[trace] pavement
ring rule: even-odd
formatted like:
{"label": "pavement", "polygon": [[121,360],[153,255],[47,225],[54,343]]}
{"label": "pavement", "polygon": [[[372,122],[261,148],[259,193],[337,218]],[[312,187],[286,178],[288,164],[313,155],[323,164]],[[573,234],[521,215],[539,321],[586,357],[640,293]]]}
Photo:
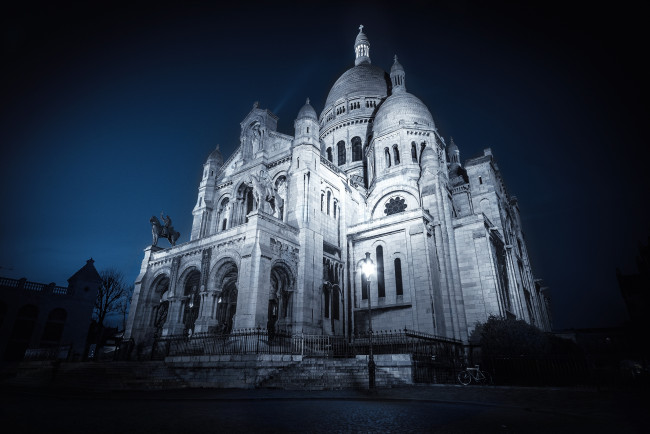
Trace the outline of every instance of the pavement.
{"label": "pavement", "polygon": [[[650,431],[644,398],[647,394],[646,389],[544,388],[491,386],[418,385],[378,390],[330,390],[318,391],[263,389],[182,389],[158,391],[129,391],[93,392],[57,389],[0,388],[0,415],[3,421],[22,424],[22,432],[116,432],[284,432],[431,432],[452,433],[515,432],[536,433],[587,432],[646,433]],[[98,416],[110,412],[112,424],[98,423]],[[32,418],[35,410],[42,417]]]}

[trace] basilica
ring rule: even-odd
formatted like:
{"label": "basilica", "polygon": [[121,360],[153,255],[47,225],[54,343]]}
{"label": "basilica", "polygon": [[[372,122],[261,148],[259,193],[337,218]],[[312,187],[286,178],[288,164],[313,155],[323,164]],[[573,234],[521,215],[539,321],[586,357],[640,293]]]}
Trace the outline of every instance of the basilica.
{"label": "basilica", "polygon": [[[407,329],[467,342],[476,326],[492,315],[522,319],[546,331],[551,329],[549,298],[542,281],[533,274],[523,234],[517,200],[507,190],[491,149],[463,162],[454,140],[442,138],[426,105],[407,90],[406,72],[396,56],[389,73],[371,63],[370,42],[361,27],[354,43],[354,65],[335,80],[319,116],[308,99],[295,118],[293,137],[277,131],[278,117],[256,103],[242,121],[239,147],[225,161],[218,146],[204,161],[189,242],[160,248],[157,235],[145,254],[135,286],[125,337],[144,344],[158,337],[210,333],[226,334],[247,328],[348,337],[371,328],[375,330]],[[162,228],[156,217],[151,217],[154,230]]]}

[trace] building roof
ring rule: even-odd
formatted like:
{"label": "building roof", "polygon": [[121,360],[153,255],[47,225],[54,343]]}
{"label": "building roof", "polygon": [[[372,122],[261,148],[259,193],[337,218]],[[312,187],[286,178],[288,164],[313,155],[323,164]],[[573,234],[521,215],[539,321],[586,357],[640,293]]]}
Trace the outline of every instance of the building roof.
{"label": "building roof", "polygon": [[383,69],[368,63],[363,63],[349,69],[341,75],[332,87],[327,97],[324,110],[326,110],[338,100],[342,98],[350,98],[364,96],[371,96],[386,97],[388,93],[389,83],[389,79],[388,75]]}
{"label": "building roof", "polygon": [[309,98],[307,98],[306,102],[303,106],[298,113],[297,119],[309,118],[318,121],[318,118],[315,110],[310,104]]}
{"label": "building roof", "polygon": [[413,95],[404,91],[405,92],[396,93],[387,98],[380,107],[376,115],[374,123],[374,134],[378,135],[392,127],[397,126],[402,121],[409,123],[415,123],[427,126],[433,129],[435,126],[432,116],[428,109],[422,101]]}

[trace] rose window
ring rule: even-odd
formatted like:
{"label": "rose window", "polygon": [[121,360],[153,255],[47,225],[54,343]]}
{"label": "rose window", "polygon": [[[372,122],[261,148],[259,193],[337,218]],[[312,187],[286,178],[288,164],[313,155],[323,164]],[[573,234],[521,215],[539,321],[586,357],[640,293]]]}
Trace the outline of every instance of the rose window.
{"label": "rose window", "polygon": [[407,208],[404,198],[398,196],[390,199],[385,205],[385,209],[384,211],[386,215],[390,215],[402,212]]}

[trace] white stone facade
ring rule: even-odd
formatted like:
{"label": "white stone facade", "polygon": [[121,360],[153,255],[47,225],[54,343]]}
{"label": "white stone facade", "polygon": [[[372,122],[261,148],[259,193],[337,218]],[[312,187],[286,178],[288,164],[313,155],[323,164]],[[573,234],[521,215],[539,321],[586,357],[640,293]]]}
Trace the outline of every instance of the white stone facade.
{"label": "white stone facade", "polygon": [[[294,137],[276,132],[278,117],[256,104],[241,124],[240,146],[225,163],[217,146],[204,164],[190,241],[167,249],[148,247],[136,283],[126,336],[146,345],[156,336],[203,332],[221,332],[252,327],[297,332],[348,335],[369,329],[368,304],[372,305],[372,325],[375,330],[406,328],[467,341],[477,322],[484,322],[490,315],[518,317],[549,331],[551,327],[547,296],[539,281],[534,278],[526,250],[516,198],[509,196],[490,150],[461,166],[458,147],[452,142],[447,146],[426,106],[406,90],[404,69],[395,59],[390,75],[370,63],[369,41],[361,31],[355,42],[355,65],[335,81],[319,118],[308,101],[296,117]],[[377,268],[368,288],[362,281],[360,266],[368,253]]]}

